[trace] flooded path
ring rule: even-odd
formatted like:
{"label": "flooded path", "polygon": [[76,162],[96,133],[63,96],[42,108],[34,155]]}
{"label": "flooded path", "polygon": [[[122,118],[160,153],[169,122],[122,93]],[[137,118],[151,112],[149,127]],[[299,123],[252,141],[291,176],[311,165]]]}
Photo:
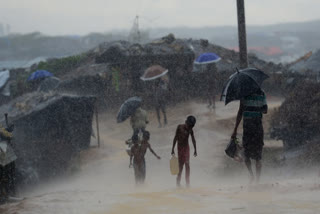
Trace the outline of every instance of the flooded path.
{"label": "flooded path", "polygon": [[[98,148],[95,147],[82,153],[79,160],[68,175],[54,179],[22,193],[25,198],[22,202],[9,204],[0,206],[0,214],[49,214],[53,213],[68,214],[109,214],[128,213],[132,214],[151,213],[230,213],[267,214],[271,213],[284,214],[288,213],[311,214],[320,213],[320,184],[317,171],[304,174],[281,167],[273,168],[269,163],[263,170],[261,185],[248,185],[248,175],[244,166],[225,157],[224,149],[232,131],[235,116],[237,112],[238,103],[232,103],[225,107],[222,103],[218,103],[216,112],[210,111],[204,103],[190,102],[177,105],[168,109],[168,116],[169,124],[164,128],[157,128],[155,113],[151,111],[150,116],[151,123],[147,126],[151,134],[150,142],[155,151],[163,158],[158,161],[149,151],[146,156],[147,174],[145,186],[135,187],[133,169],[129,169],[129,158],[125,151],[124,141],[130,137],[132,132],[128,121],[119,125],[115,121],[115,112],[100,116],[102,146]],[[185,117],[190,114],[197,116],[197,123],[194,129],[198,147],[198,157],[191,157],[191,188],[175,188],[175,177],[170,175],[169,162],[172,142],[177,124],[184,123]],[[281,102],[276,99],[270,102],[270,106],[277,106]],[[281,146],[275,142],[266,142],[266,147],[271,145]],[[184,175],[182,179],[184,185]]]}

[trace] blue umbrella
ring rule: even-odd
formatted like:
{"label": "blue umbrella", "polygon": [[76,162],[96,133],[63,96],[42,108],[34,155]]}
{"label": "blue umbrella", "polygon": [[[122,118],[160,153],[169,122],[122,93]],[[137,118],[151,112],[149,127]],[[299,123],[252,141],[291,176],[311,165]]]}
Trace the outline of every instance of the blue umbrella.
{"label": "blue umbrella", "polygon": [[30,81],[42,78],[49,77],[53,76],[53,74],[45,70],[38,70],[34,72],[28,77],[28,79],[26,80]]}
{"label": "blue umbrella", "polygon": [[206,64],[215,63],[221,60],[221,59],[217,54],[213,53],[205,53],[201,54],[195,61],[194,64]]}

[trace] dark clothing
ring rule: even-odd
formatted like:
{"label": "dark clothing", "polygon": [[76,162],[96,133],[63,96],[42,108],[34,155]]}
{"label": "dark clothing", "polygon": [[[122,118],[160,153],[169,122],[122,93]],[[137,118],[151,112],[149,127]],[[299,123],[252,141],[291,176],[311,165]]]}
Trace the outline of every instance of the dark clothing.
{"label": "dark clothing", "polygon": [[266,96],[262,90],[259,92],[246,97],[242,100],[243,108],[244,108],[243,115],[243,140],[244,154],[246,158],[250,158],[256,160],[261,160],[262,156],[262,151],[264,143],[263,141],[264,133],[262,123],[262,116],[263,112],[267,110]]}
{"label": "dark clothing", "polygon": [[0,202],[2,198],[3,199],[7,198],[10,195],[15,195],[15,182],[16,178],[15,171],[15,162],[10,162],[12,163],[5,165],[7,166],[0,166]]}
{"label": "dark clothing", "polygon": [[244,107],[243,118],[254,118],[259,117],[257,118],[262,118],[262,112],[263,112],[266,107],[267,109],[266,97],[263,91],[259,92],[261,93],[253,94],[244,98],[242,102]]}
{"label": "dark clothing", "polygon": [[162,111],[164,119],[164,123],[165,125],[167,124],[166,109],[165,103],[163,103],[161,104],[156,106],[156,110],[158,122],[161,123],[160,110]]}
{"label": "dark clothing", "polygon": [[146,175],[146,171],[145,158],[144,158],[141,160],[137,161],[133,160],[133,165],[134,169],[135,179],[136,183],[144,183]]}
{"label": "dark clothing", "polygon": [[258,117],[254,118],[244,118],[243,123],[243,142],[244,154],[246,158],[250,158],[256,160],[261,160],[262,156],[262,151],[264,143],[263,139],[264,137],[264,133],[262,123],[262,119],[261,117]]}
{"label": "dark clothing", "polygon": [[145,128],[135,128],[137,129],[133,129],[133,135],[131,136],[135,136],[135,135],[139,136],[139,134],[140,130],[143,134],[145,132]]}
{"label": "dark clothing", "polygon": [[161,124],[160,111],[161,110],[163,114],[164,120],[164,124],[167,124],[166,112],[167,94],[168,93],[167,84],[165,81],[161,80],[158,81],[155,91],[154,102],[157,114],[157,118],[160,125]]}
{"label": "dark clothing", "polygon": [[189,163],[190,157],[190,152],[189,145],[183,145],[183,146],[178,144],[178,158],[179,162],[180,162],[182,163],[180,164]]}

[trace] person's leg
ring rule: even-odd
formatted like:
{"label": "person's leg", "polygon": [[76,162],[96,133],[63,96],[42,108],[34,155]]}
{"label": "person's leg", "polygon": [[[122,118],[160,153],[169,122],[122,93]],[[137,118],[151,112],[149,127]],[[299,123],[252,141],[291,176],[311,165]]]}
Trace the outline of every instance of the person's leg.
{"label": "person's leg", "polygon": [[261,160],[256,160],[256,182],[258,183],[260,180],[261,171],[262,165]]}
{"label": "person's leg", "polygon": [[215,103],[215,95],[212,95],[212,108],[215,109],[216,108]]}
{"label": "person's leg", "polygon": [[141,129],[133,129],[133,136],[136,135],[138,135],[140,130]]}
{"label": "person's leg", "polygon": [[208,107],[207,105],[208,108],[212,106],[212,98],[209,93],[207,93]]}
{"label": "person's leg", "polygon": [[157,104],[156,109],[157,117],[159,125],[159,129],[162,125],[161,126],[160,113],[160,108]]}
{"label": "person's leg", "polygon": [[249,157],[246,157],[245,159],[245,163],[250,175],[250,183],[252,183],[254,179],[254,176],[251,165],[251,161]]}
{"label": "person's leg", "polygon": [[139,183],[139,172],[138,165],[135,163],[133,163],[134,170],[135,182],[137,186]]}
{"label": "person's leg", "polygon": [[185,175],[187,188],[188,187],[190,186],[190,165],[188,161],[185,165],[186,170]]}
{"label": "person's leg", "polygon": [[146,167],[145,160],[143,160],[142,164],[141,168],[142,166],[141,171],[141,183],[144,183],[145,182],[146,172]]}
{"label": "person's leg", "polygon": [[181,179],[181,177],[183,169],[184,162],[180,161],[179,162],[179,172],[176,179],[176,183],[177,187],[180,187]]}
{"label": "person's leg", "polygon": [[167,119],[166,115],[166,111],[165,107],[167,107],[163,104],[161,108],[163,114],[164,120],[164,125],[167,125]]}

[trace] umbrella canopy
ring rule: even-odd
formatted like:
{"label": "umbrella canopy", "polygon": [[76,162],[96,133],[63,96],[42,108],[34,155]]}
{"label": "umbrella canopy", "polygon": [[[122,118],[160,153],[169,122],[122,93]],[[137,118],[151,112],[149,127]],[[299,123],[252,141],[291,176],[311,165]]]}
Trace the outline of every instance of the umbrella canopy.
{"label": "umbrella canopy", "polygon": [[60,79],[55,77],[49,77],[47,78],[41,82],[40,87],[39,85],[38,91],[47,92],[56,88],[57,88],[60,82]]}
{"label": "umbrella canopy", "polygon": [[161,77],[167,74],[168,72],[168,70],[164,68],[159,65],[154,65],[145,70],[144,74],[139,78],[144,81],[148,81],[156,79]]}
{"label": "umbrella canopy", "polygon": [[223,89],[221,97],[221,100],[225,100],[225,105],[234,100],[239,100],[251,94],[255,93],[261,89],[260,87],[263,81],[269,77],[269,76],[260,70],[253,68],[249,68],[238,71],[230,76]]}
{"label": "umbrella canopy", "polygon": [[53,74],[45,70],[38,70],[34,72],[28,77],[28,79],[26,80],[30,81],[42,78],[53,76]]}
{"label": "umbrella canopy", "polygon": [[134,113],[137,108],[141,106],[142,99],[139,97],[132,97],[128,99],[127,99],[121,106],[118,113],[117,118],[117,122],[120,123],[124,121],[128,118]]}
{"label": "umbrella canopy", "polygon": [[213,53],[204,53],[200,55],[194,62],[194,64],[206,64],[215,63],[221,60],[221,59],[217,54]]}

